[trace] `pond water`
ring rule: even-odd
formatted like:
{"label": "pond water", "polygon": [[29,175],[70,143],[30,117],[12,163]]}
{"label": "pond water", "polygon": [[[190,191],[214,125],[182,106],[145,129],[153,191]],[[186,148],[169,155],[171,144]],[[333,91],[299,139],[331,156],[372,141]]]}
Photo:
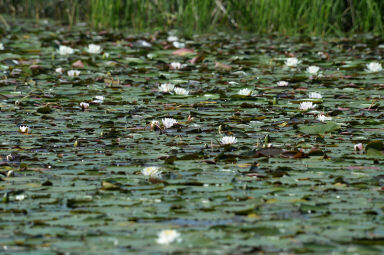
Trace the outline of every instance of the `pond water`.
{"label": "pond water", "polygon": [[[200,35],[189,38],[170,36],[166,33],[138,34],[123,32],[95,32],[83,25],[70,30],[50,24],[18,21],[2,32],[0,56],[1,159],[0,250],[14,254],[118,254],[122,253],[261,254],[383,254],[384,229],[383,224],[383,139],[384,121],[383,104],[384,78],[380,63],[384,52],[384,40],[368,35],[360,35],[350,39],[344,38],[284,37],[225,34]],[[166,229],[174,230],[164,241],[159,234]],[[175,118],[176,124],[162,119]]]}

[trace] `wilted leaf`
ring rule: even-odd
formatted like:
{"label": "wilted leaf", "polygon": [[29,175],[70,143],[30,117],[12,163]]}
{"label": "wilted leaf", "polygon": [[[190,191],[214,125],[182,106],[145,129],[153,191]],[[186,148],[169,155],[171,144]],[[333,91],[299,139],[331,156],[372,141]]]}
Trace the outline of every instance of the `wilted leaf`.
{"label": "wilted leaf", "polygon": [[72,67],[75,68],[84,68],[84,65],[82,61],[80,60],[78,60],[72,64]]}
{"label": "wilted leaf", "polygon": [[218,62],[216,62],[215,67],[216,68],[220,70],[228,71],[232,70],[232,67],[226,64]]}
{"label": "wilted leaf", "polygon": [[182,48],[177,50],[176,50],[172,52],[173,55],[184,56],[188,55],[195,54],[195,51],[192,49]]}

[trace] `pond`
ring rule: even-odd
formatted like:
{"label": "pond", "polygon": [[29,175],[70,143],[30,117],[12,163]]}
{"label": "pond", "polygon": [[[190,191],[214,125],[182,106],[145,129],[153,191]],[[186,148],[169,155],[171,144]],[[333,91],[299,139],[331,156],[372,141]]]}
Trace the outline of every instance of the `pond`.
{"label": "pond", "polygon": [[263,254],[347,254],[383,254],[384,228],[382,224],[384,203],[383,147],[384,121],[383,104],[384,78],[380,63],[384,52],[384,40],[368,35],[359,35],[353,38],[331,38],[240,35],[225,33],[198,35],[188,38],[163,32],[142,34],[123,32],[93,31],[89,27],[79,25],[71,30],[48,23],[36,23],[19,20],[2,34],[0,56],[1,159],[0,249],[6,253],[31,254],[116,254],[120,253]]}

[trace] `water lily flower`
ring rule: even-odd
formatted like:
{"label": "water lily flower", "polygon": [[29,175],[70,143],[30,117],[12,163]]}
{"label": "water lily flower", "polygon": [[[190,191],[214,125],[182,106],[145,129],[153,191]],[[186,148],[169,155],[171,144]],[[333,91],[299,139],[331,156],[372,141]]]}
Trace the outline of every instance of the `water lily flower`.
{"label": "water lily flower", "polygon": [[6,174],[7,177],[14,177],[15,175],[13,170],[9,170]]}
{"label": "water lily flower", "polygon": [[12,161],[14,158],[12,154],[10,154],[6,156],[6,160],[8,161]]}
{"label": "water lily flower", "polygon": [[67,55],[72,54],[74,53],[74,49],[73,49],[70,47],[64,45],[60,45],[58,51],[59,54],[62,55]]}
{"label": "water lily flower", "polygon": [[245,96],[250,96],[252,94],[252,90],[251,90],[247,88],[243,88],[245,89],[241,89],[238,93],[238,95]]}
{"label": "water lily flower", "polygon": [[88,109],[89,108],[89,104],[85,102],[81,102],[80,105],[80,106],[82,109],[83,110]]}
{"label": "water lily flower", "polygon": [[381,64],[377,62],[372,62],[366,65],[366,71],[370,73],[374,73],[382,71],[383,69]]}
{"label": "water lily flower", "polygon": [[314,99],[321,99],[322,97],[323,96],[319,93],[315,92],[310,92],[308,95],[309,98]]}
{"label": "water lily flower", "polygon": [[317,105],[312,103],[313,102],[303,102],[301,103],[300,104],[300,110],[308,110],[313,109],[317,107]]}
{"label": "water lily flower", "polygon": [[174,93],[177,95],[188,95],[189,93],[189,91],[183,88],[174,88]]}
{"label": "water lily flower", "polygon": [[236,137],[232,136],[224,136],[223,138],[222,136],[221,143],[221,144],[226,145],[230,144],[234,144],[238,142],[237,141]]}
{"label": "water lily flower", "polygon": [[19,124],[19,132],[25,134],[26,134],[30,133],[30,129],[28,125],[21,124],[20,126]]}
{"label": "water lily flower", "polygon": [[77,70],[70,70],[67,72],[68,76],[72,77],[76,77],[80,75],[81,72]]}
{"label": "water lily flower", "polygon": [[178,41],[178,37],[176,36],[170,35],[172,36],[168,36],[167,41],[170,42]]}
{"label": "water lily flower", "polygon": [[158,233],[158,237],[156,241],[157,241],[158,244],[167,245],[174,242],[180,242],[182,241],[180,233],[178,231],[170,229],[166,230],[164,230]]}
{"label": "water lily flower", "polygon": [[160,128],[160,124],[159,121],[155,120],[152,120],[150,124],[151,131],[152,129],[153,131],[156,127]]}
{"label": "water lily flower", "polygon": [[177,42],[179,41],[175,41],[174,40],[173,45],[175,48],[179,48],[180,49],[181,48],[185,48],[185,43]]}
{"label": "water lily flower", "polygon": [[278,84],[276,85],[281,86],[288,86],[289,83],[286,81],[280,81],[276,83]]}
{"label": "water lily flower", "polygon": [[100,54],[102,51],[102,49],[100,45],[93,44],[89,44],[88,47],[87,51],[89,52],[87,53],[96,54]]}
{"label": "water lily flower", "polygon": [[364,147],[363,149],[363,144],[361,143],[356,144],[354,146],[354,150],[357,151],[363,151]]}
{"label": "water lily flower", "polygon": [[[193,121],[194,119],[195,118],[190,115],[188,115],[187,122],[189,123]],[[194,127],[199,127],[201,126],[197,124],[193,124]]]}
{"label": "water lily flower", "polygon": [[4,50],[4,46],[3,43],[0,43],[0,50]]}
{"label": "water lily flower", "polygon": [[95,100],[94,98],[93,103],[95,103],[102,104],[104,100],[104,96],[95,96]]}
{"label": "water lily flower", "polygon": [[170,64],[170,68],[176,70],[177,70],[181,69],[185,67],[186,66],[178,62],[173,62]]}
{"label": "water lily flower", "polygon": [[109,58],[110,54],[108,52],[104,52],[102,56],[104,59]]}
{"label": "water lily flower", "polygon": [[292,58],[287,58],[285,62],[285,65],[289,67],[295,67],[302,61],[297,60],[299,59],[295,57],[290,57]]}
{"label": "water lily flower", "polygon": [[323,114],[319,114],[317,117],[317,120],[323,122],[330,120],[332,120],[332,117],[328,117]]}
{"label": "water lily flower", "polygon": [[176,120],[172,118],[163,118],[162,121],[163,126],[167,129],[167,128],[171,128],[173,125],[177,123],[177,120]]}
{"label": "water lily flower", "polygon": [[152,44],[144,40],[138,40],[136,43],[136,44],[138,47],[142,47],[147,48],[152,47]]}
{"label": "water lily flower", "polygon": [[56,72],[62,74],[63,74],[64,70],[62,67],[58,67],[60,68],[56,68],[55,71]]}
{"label": "water lily flower", "polygon": [[322,52],[317,52],[317,55],[321,57],[322,58],[326,59],[328,57],[327,54],[328,53]]}
{"label": "water lily flower", "polygon": [[306,70],[307,72],[308,73],[314,75],[315,75],[319,72],[320,68],[317,66],[309,66],[309,68],[308,66]]}
{"label": "water lily flower", "polygon": [[168,93],[173,91],[175,86],[174,84],[168,83],[163,83],[165,84],[161,84],[158,88],[159,92]]}
{"label": "water lily flower", "polygon": [[152,167],[147,167],[143,168],[141,172],[143,176],[144,175],[147,176],[160,178],[161,176],[161,172],[163,171],[160,171],[160,167],[154,166],[150,166]]}
{"label": "water lily flower", "polygon": [[20,201],[24,200],[26,197],[26,195],[22,194],[18,195],[16,195],[15,198],[15,200]]}

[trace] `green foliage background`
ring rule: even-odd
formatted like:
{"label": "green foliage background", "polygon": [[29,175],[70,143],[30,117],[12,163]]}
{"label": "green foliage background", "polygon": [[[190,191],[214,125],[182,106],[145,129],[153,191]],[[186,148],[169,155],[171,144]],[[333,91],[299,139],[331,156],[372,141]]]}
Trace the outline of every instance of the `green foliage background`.
{"label": "green foliage background", "polygon": [[164,30],[176,28],[186,33],[203,32],[208,32],[219,29],[233,29],[237,31],[264,33],[278,32],[286,35],[299,34],[324,35],[363,32],[371,32],[377,34],[383,34],[383,21],[384,1],[380,0],[115,0],[111,1],[103,0],[3,0],[0,4],[0,12],[12,15],[37,18],[48,17],[57,19],[71,25],[79,21],[86,21],[98,28],[127,28],[140,31],[160,29]]}

